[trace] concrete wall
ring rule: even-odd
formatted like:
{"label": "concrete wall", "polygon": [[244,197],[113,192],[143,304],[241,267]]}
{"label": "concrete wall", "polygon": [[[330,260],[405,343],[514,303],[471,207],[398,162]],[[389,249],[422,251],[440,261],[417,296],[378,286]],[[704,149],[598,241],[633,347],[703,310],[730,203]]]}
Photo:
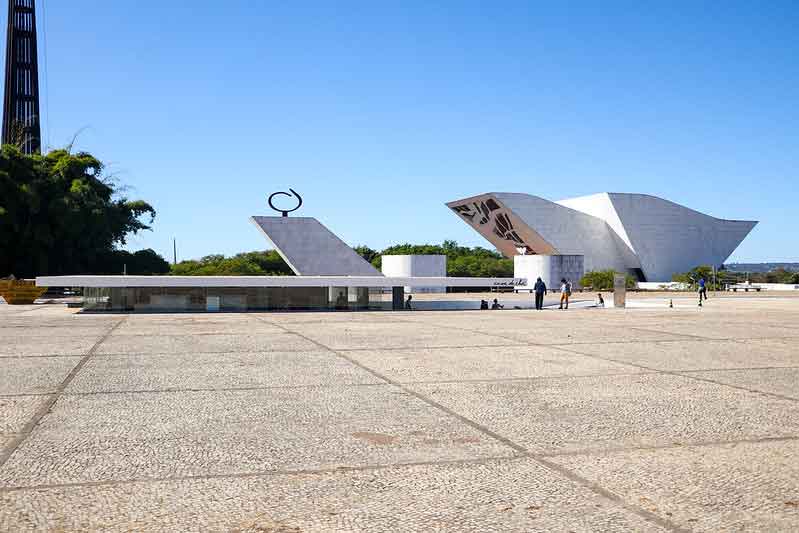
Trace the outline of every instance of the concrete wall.
{"label": "concrete wall", "polygon": [[560,255],[556,256],[540,255],[516,255],[514,259],[514,278],[526,278],[528,282],[526,287],[516,287],[516,290],[527,290],[532,291],[537,278],[540,277],[549,290],[559,289],[560,285],[560,280],[565,278],[571,281],[574,288],[579,288],[579,281],[585,273],[583,255]]}
{"label": "concrete wall", "polygon": [[685,272],[697,266],[706,265],[720,267],[757,223],[753,221],[727,220],[716,218],[658,197],[642,194],[614,193],[602,193],[594,195],[564,200],[557,203],[606,220],[622,242],[637,256],[642,270],[647,280],[670,280],[673,274]]}
{"label": "concrete wall", "polygon": [[[446,255],[383,255],[381,259],[382,263],[381,269],[384,276],[391,277],[442,277],[446,276],[447,266]],[[411,293],[442,293],[446,292],[445,287],[423,288],[419,288],[405,287],[405,291]]]}

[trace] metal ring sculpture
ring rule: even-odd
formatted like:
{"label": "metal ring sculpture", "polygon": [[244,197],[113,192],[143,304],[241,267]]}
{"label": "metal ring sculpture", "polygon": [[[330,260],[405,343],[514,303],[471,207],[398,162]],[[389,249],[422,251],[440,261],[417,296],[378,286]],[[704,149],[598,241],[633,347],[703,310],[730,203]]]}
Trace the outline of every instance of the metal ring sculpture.
{"label": "metal ring sculpture", "polygon": [[[268,199],[268,204],[273,210],[281,212],[283,217],[287,217],[289,212],[295,211],[300,208],[303,202],[301,196],[297,192],[290,188],[289,189],[290,193],[282,191],[275,192],[270,195]],[[296,207],[287,210],[276,207],[272,202],[274,197],[280,195],[284,195],[292,198],[292,193],[298,199],[298,203]]]}

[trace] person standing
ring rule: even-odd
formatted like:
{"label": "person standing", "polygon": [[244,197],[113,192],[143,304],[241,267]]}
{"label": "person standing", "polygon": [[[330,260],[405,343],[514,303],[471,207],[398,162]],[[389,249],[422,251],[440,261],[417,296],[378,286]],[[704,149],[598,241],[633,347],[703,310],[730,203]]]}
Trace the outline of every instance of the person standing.
{"label": "person standing", "polygon": [[561,296],[559,309],[568,309],[569,298],[571,291],[571,285],[565,278],[561,278]]}
{"label": "person standing", "polygon": [[699,288],[699,306],[702,306],[702,299],[707,300],[707,294],[706,281],[704,277],[700,277],[698,284]]}
{"label": "person standing", "polygon": [[542,310],[544,297],[547,289],[545,284],[539,276],[534,284],[535,300],[535,310]]}
{"label": "person standing", "polygon": [[411,302],[412,300],[412,295],[409,295],[405,303],[405,310],[410,311],[414,310]]}

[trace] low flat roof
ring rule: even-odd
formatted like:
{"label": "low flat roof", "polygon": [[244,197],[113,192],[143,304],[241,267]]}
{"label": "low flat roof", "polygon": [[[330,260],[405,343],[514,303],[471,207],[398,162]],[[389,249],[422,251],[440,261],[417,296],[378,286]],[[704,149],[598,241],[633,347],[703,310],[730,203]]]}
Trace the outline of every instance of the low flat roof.
{"label": "low flat roof", "polygon": [[336,286],[357,287],[393,287],[405,286],[421,288],[428,287],[503,287],[526,286],[528,281],[524,278],[486,278],[464,277],[395,277],[373,276],[131,276],[115,275],[109,276],[78,275],[74,276],[45,276],[36,278],[36,285],[43,287],[80,287],[103,288],[134,287],[320,287]]}

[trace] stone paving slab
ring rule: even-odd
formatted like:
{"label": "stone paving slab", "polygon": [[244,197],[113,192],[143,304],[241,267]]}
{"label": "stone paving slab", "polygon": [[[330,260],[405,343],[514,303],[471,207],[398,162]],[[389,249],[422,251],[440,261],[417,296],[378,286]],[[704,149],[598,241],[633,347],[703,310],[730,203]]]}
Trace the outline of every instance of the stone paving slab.
{"label": "stone paving slab", "polygon": [[513,342],[531,343],[543,345],[564,345],[576,343],[594,344],[612,342],[679,340],[680,336],[670,332],[633,330],[626,327],[609,324],[599,324],[582,319],[578,320],[537,321],[535,311],[524,312],[526,320],[517,319],[500,323],[486,323],[482,320],[472,321],[447,322],[443,320],[434,322],[444,331],[461,331],[461,334],[476,332],[507,339]]}
{"label": "stone paving slab", "polygon": [[77,396],[62,396],[49,414],[0,471],[0,487],[234,473],[325,468],[421,461],[467,459],[512,455],[512,449],[392,386],[305,389],[269,389],[238,391],[145,393]]}
{"label": "stone paving slab", "polygon": [[26,357],[60,355],[74,356],[86,354],[102,337],[102,333],[85,336],[66,336],[58,337],[51,335],[45,335],[33,337],[11,336],[4,338],[0,344],[0,358],[9,357]]}
{"label": "stone paving slab", "polygon": [[136,335],[111,335],[98,349],[96,354],[165,354],[221,353],[240,352],[260,352],[273,350],[286,351],[309,351],[318,349],[317,345],[299,336],[284,333],[274,334],[219,334],[197,335],[160,335],[156,336]]}
{"label": "stone paving slab", "polygon": [[760,391],[780,395],[799,400],[799,368],[781,368],[738,370],[719,372],[692,372],[687,375],[695,376],[756,391]]}
{"label": "stone paving slab", "polygon": [[0,457],[5,449],[10,446],[15,441],[15,437],[10,435],[0,435]]}
{"label": "stone paving slab", "polygon": [[453,384],[416,384],[414,388],[447,407],[537,453],[558,453],[585,450],[610,450],[625,447],[653,446],[799,435],[799,411],[793,401],[774,398],[680,376],[657,374],[632,375],[545,379],[528,382],[508,382]]}
{"label": "stone paving slab", "polygon": [[114,335],[120,336],[129,335],[146,335],[151,336],[174,335],[229,334],[244,335],[267,335],[285,333],[282,328],[259,321],[251,320],[237,321],[215,320],[194,320],[174,322],[165,320],[146,322],[128,320],[114,331]]}
{"label": "stone paving slab", "polygon": [[339,386],[376,383],[385,384],[383,380],[329,352],[268,352],[260,353],[178,354],[167,357],[155,355],[124,355],[92,358],[66,390],[66,393],[89,393],[131,391],[195,390],[300,386]]}
{"label": "stone paving slab", "polygon": [[[62,306],[36,306],[19,313],[0,303],[0,333],[12,339],[21,352],[44,355],[74,348],[80,352],[52,357],[0,357],[0,448],[25,439],[0,469],[0,531],[49,530],[247,530],[289,533],[312,531],[570,531],[730,530],[795,531],[797,449],[785,439],[799,439],[799,415],[794,384],[799,382],[799,298],[717,298],[704,307],[668,309],[343,313],[79,314]],[[60,396],[15,394],[58,384],[72,364],[124,318]],[[29,435],[21,434],[42,407],[56,401]],[[280,328],[294,330],[340,350],[339,357],[314,342]],[[368,370],[405,383],[402,388],[386,384]],[[543,455],[520,459],[518,445]],[[720,336],[737,332],[730,340],[693,335],[698,331]],[[84,336],[88,344],[72,346],[69,340]]]}
{"label": "stone paving slab", "polygon": [[766,367],[782,367],[799,366],[799,350],[786,348],[767,340],[751,340],[744,345],[739,341],[700,340],[694,339],[669,342],[644,342],[609,344],[583,344],[571,346],[567,349],[577,352],[643,366],[648,368],[666,371],[722,369]]}
{"label": "stone paving slab", "polygon": [[43,337],[64,338],[80,338],[89,337],[99,339],[108,331],[113,324],[107,325],[89,325],[91,326],[57,324],[44,326],[30,327],[30,324],[26,325],[8,326],[0,321],[0,337],[3,341],[12,337],[19,339],[34,339]]}
{"label": "stone paving slab", "polygon": [[348,356],[398,382],[423,382],[516,379],[559,376],[596,375],[645,372],[638,368],[542,346],[499,346],[495,347],[433,348],[410,350],[383,350],[346,352]]}
{"label": "stone paving slab", "polygon": [[349,312],[339,311],[333,312],[314,312],[308,313],[302,312],[298,313],[294,312],[262,312],[250,314],[251,316],[264,321],[288,326],[292,324],[317,324],[321,323],[325,324],[336,323],[391,323],[403,317],[399,315],[407,316],[411,313],[388,311],[384,312],[380,311]]}
{"label": "stone paving slab", "polygon": [[799,343],[799,330],[782,326],[772,326],[750,322],[747,326],[741,323],[715,324],[707,325],[700,321],[689,324],[652,324],[645,326],[649,330],[653,330],[680,335],[688,335],[702,338],[713,339],[759,339],[782,338],[795,338]]}
{"label": "stone paving slab", "polygon": [[799,441],[740,443],[725,445],[617,452],[604,455],[584,455],[556,457],[554,461],[593,481],[600,483],[629,502],[633,502],[692,531],[756,531],[771,532],[799,530]]}
{"label": "stone paving slab", "polygon": [[0,396],[0,435],[3,434],[7,435],[21,432],[25,426],[39,408],[46,404],[50,397],[43,395],[36,396],[27,396],[5,397]]}
{"label": "stone paving slab", "polygon": [[276,533],[319,532],[404,532],[437,531],[526,532],[663,531],[667,530],[526,458],[470,464],[423,465],[362,471],[241,478],[203,479],[0,492],[0,530],[35,531],[56,526],[71,531],[256,531]]}
{"label": "stone paving slab", "polygon": [[431,347],[454,347],[468,345],[473,347],[518,344],[517,342],[479,333],[442,328],[420,324],[403,322],[387,323],[341,323],[335,322],[321,326],[313,324],[292,324],[286,327],[290,330],[301,334],[329,348],[336,349],[424,348]]}
{"label": "stone paving slab", "polygon": [[59,385],[79,362],[82,357],[49,357],[45,358],[8,358],[0,363],[0,395],[23,394],[38,394],[55,392]]}

